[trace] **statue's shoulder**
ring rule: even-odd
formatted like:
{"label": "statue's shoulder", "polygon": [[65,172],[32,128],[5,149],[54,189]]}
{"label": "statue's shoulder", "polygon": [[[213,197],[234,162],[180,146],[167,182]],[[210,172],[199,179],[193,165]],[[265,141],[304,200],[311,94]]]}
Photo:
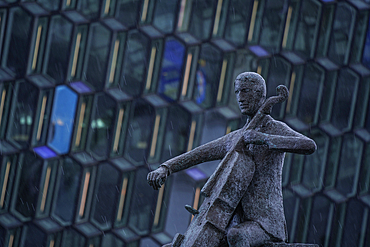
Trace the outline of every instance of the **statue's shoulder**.
{"label": "statue's shoulder", "polygon": [[264,128],[270,132],[277,133],[284,133],[292,131],[292,130],[285,122],[281,121],[275,119],[269,115],[267,115],[264,121],[263,120],[262,128]]}

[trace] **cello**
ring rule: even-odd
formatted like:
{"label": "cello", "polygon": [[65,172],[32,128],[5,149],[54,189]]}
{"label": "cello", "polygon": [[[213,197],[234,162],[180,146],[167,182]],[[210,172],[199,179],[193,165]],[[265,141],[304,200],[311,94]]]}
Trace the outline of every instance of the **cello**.
{"label": "cello", "polygon": [[[252,158],[252,154],[245,150],[239,147],[244,144],[243,134],[232,145],[232,146],[202,189],[205,198],[199,210],[193,212],[195,214],[193,219],[184,235],[177,233],[170,244],[165,245],[162,247],[195,247],[204,246],[204,242],[209,246],[228,246],[225,242],[225,237],[227,233],[227,228],[241,199],[245,193],[253,177],[255,169],[255,164]],[[268,98],[258,110],[255,116],[241,129],[242,133],[257,128],[265,116],[271,114],[272,108],[275,104],[284,102],[288,97],[289,92],[285,85],[279,85],[276,89],[278,95]]]}

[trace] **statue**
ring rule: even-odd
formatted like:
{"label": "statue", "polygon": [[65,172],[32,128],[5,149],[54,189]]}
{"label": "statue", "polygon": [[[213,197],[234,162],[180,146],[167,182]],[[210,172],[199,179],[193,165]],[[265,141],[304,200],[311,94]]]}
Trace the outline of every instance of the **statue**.
{"label": "statue", "polygon": [[275,120],[269,115],[274,104],[283,102],[288,96],[288,89],[280,84],[277,89],[278,96],[271,97],[266,100],[266,86],[263,77],[253,72],[246,72],[237,76],[234,83],[236,97],[242,114],[246,115],[248,119],[246,125],[242,128],[167,161],[154,171],[148,174],[148,183],[155,189],[159,189],[169,175],[206,161],[221,159],[220,164],[202,189],[205,199],[199,210],[188,208],[195,216],[185,234],[177,234],[172,243],[164,246],[179,246],[186,247],[195,246],[259,246],[267,242],[287,242],[287,232],[283,206],[282,187],[282,170],[285,152],[289,152],[301,154],[312,154],[316,149],[315,141],[293,130],[284,123]]}

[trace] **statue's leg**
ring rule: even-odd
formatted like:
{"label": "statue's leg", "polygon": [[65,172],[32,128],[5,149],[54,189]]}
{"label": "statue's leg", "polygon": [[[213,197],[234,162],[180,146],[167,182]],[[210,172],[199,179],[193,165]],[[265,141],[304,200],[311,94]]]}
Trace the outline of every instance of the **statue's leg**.
{"label": "statue's leg", "polygon": [[247,221],[229,229],[227,235],[227,240],[230,247],[251,247],[258,246],[262,245],[265,241],[270,240],[271,240],[269,235],[261,228],[259,224],[253,221]]}

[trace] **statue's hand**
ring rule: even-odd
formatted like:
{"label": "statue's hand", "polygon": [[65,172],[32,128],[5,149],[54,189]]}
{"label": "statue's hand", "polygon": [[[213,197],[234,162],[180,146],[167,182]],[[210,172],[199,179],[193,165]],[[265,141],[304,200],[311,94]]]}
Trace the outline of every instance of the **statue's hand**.
{"label": "statue's hand", "polygon": [[245,131],[243,135],[244,135],[244,140],[246,144],[252,144],[261,145],[268,144],[268,135],[254,130],[248,130],[246,131]]}
{"label": "statue's hand", "polygon": [[157,169],[149,173],[147,177],[147,181],[150,186],[151,186],[156,190],[158,190],[165,182],[168,175],[168,168],[162,166]]}

